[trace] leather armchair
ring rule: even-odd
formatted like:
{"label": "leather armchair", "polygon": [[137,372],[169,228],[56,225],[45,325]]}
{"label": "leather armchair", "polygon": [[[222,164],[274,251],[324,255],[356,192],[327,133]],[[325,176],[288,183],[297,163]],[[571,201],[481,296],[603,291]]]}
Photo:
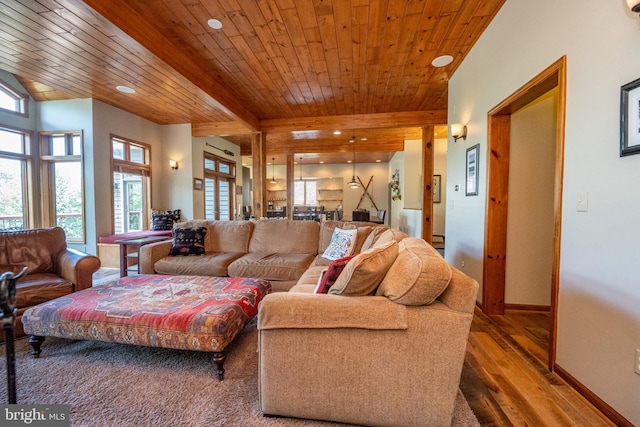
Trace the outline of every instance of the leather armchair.
{"label": "leather armchair", "polygon": [[17,312],[15,330],[15,337],[24,336],[21,320],[22,314],[27,308],[92,286],[92,274],[100,268],[100,258],[67,247],[64,230],[58,227],[5,232],[0,232],[0,273],[7,271],[19,272],[25,265],[28,269],[27,274],[18,280],[16,284],[16,304]]}

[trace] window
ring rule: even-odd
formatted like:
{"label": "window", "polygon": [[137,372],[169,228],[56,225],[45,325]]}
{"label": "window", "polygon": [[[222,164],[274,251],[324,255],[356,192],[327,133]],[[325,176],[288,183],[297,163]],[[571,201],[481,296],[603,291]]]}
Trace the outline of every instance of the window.
{"label": "window", "polygon": [[27,114],[27,108],[28,96],[21,94],[16,90],[6,83],[0,80],[0,109],[26,116]]}
{"label": "window", "polygon": [[48,132],[40,134],[41,150],[41,168],[42,188],[50,191],[42,191],[43,209],[43,221],[44,225],[58,226],[65,230],[67,241],[77,243],[84,243],[85,239],[84,197],[83,184],[82,140],[81,131],[73,132]]}
{"label": "window", "polygon": [[145,144],[118,137],[112,136],[113,191],[113,202],[114,210],[113,217],[115,234],[149,229],[150,183],[150,147]]}
{"label": "window", "polygon": [[298,180],[294,182],[294,205],[303,206],[315,206],[317,201],[316,200],[316,180]]}
{"label": "window", "polygon": [[223,158],[204,152],[204,176],[205,218],[209,220],[232,220],[234,213],[233,209],[235,193],[233,190],[235,187],[235,163]]}
{"label": "window", "polygon": [[6,128],[0,128],[0,230],[7,231],[25,229],[28,225],[28,201],[27,192],[28,188],[27,173],[31,158],[28,154],[29,138],[28,133]]}

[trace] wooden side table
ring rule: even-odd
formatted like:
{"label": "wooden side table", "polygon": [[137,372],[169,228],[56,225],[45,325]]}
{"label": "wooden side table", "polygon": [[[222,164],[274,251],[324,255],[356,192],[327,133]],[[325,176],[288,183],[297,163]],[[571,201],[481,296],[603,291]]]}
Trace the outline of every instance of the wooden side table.
{"label": "wooden side table", "polygon": [[[164,236],[149,236],[138,238],[117,240],[114,242],[120,245],[120,277],[124,277],[127,276],[129,271],[139,273],[138,263],[129,266],[128,259],[138,259],[140,247],[149,244],[161,241],[170,240],[172,237]],[[129,253],[129,247],[135,247],[137,251]]]}

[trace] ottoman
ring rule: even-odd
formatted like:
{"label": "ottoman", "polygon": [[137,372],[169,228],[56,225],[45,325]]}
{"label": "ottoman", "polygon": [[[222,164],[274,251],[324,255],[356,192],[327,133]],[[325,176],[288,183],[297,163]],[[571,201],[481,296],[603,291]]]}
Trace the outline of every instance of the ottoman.
{"label": "ottoman", "polygon": [[39,358],[41,345],[45,336],[84,340],[92,340],[177,349],[212,352],[218,379],[223,380],[226,347],[257,313],[259,301],[272,290],[270,282],[262,279],[193,276],[134,275],[122,278],[115,282],[72,293],[30,308],[23,313],[22,321],[26,335],[31,335],[29,341],[33,348],[32,355]]}

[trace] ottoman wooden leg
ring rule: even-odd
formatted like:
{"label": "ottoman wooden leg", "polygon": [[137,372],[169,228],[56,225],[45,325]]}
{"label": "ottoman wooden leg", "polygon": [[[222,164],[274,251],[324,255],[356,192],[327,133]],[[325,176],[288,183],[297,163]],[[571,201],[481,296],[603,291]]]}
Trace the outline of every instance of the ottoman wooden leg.
{"label": "ottoman wooden leg", "polygon": [[31,335],[28,341],[32,348],[32,350],[30,354],[35,358],[39,358],[39,356],[41,352],[41,346],[45,339],[43,336]]}
{"label": "ottoman wooden leg", "polygon": [[223,364],[226,358],[226,354],[223,350],[222,352],[214,352],[213,355],[213,360],[216,366],[216,373],[220,382],[223,380],[224,373],[225,371],[223,367]]}

